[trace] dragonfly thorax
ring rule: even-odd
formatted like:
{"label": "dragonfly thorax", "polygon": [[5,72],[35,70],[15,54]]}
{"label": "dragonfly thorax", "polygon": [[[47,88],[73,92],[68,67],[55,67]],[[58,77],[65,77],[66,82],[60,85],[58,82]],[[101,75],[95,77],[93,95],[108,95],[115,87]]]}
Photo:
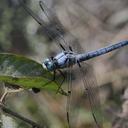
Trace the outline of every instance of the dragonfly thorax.
{"label": "dragonfly thorax", "polygon": [[50,71],[53,71],[57,69],[60,69],[72,66],[73,65],[76,63],[76,58],[75,53],[68,51],[70,52],[66,51],[63,51],[65,52],[62,52],[58,54],[54,57],[48,58],[44,61],[42,65],[43,65],[43,67]]}

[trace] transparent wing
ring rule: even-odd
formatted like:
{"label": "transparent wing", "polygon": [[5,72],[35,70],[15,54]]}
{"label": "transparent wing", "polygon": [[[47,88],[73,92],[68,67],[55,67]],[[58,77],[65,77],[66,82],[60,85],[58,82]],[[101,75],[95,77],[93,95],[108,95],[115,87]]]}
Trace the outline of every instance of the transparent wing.
{"label": "transparent wing", "polygon": [[33,17],[33,20],[34,18],[37,22],[38,23],[43,26],[47,25],[45,23],[45,21],[44,21],[36,14],[28,7],[27,7],[25,2],[23,0],[19,0],[21,5],[29,15]]}
{"label": "transparent wing", "polygon": [[70,66],[67,72],[67,81],[68,91],[67,102],[66,106],[67,118],[68,128],[79,128],[80,125],[78,124],[79,120],[78,115],[79,117],[79,108],[80,110],[79,100],[78,102],[76,97],[79,97],[79,93],[77,92],[78,90],[76,92],[76,89],[74,85],[74,80],[73,82],[74,78],[74,71],[73,73],[74,69],[71,67]]}
{"label": "transparent wing", "polygon": [[54,11],[49,9],[42,0],[39,2],[39,4],[40,6],[43,12],[44,12],[47,17],[49,21],[48,28],[51,32],[50,36],[51,35],[53,35],[53,39],[56,39],[58,41],[59,39],[59,44],[62,43],[60,44],[64,46],[64,47],[68,46],[68,45],[65,39],[64,40],[64,35],[66,32],[65,28],[63,26],[58,18],[54,12]]}
{"label": "transparent wing", "polygon": [[69,70],[67,72],[67,77],[68,91],[67,102],[66,107],[67,117],[68,127],[71,128],[72,126],[72,125],[71,118],[72,120],[71,113],[71,109],[72,105],[71,107],[72,93],[72,76],[71,71],[72,73],[72,67],[69,67]]}
{"label": "transparent wing", "polygon": [[57,45],[59,45],[59,47],[62,46],[67,46],[67,44],[63,37],[63,35],[64,35],[66,31],[61,23],[53,11],[52,11],[47,7],[43,1],[41,1],[40,0],[39,5],[43,12],[47,17],[49,21],[47,24],[46,21],[41,18],[36,14],[28,7],[25,4],[22,0],[21,0],[21,4],[24,9],[25,9],[27,13],[33,17],[37,22],[38,23],[41,25],[41,30],[42,34],[46,36],[48,39],[52,41],[52,40],[56,40]]}
{"label": "transparent wing", "polygon": [[99,91],[99,87],[97,85],[96,79],[93,72],[93,68],[85,63],[82,63],[80,67],[79,66],[82,77],[84,86],[84,92],[85,96],[84,94],[85,97],[88,101],[89,107],[92,114],[92,116],[94,120],[95,124],[98,127],[96,128],[100,128],[104,127],[102,125],[103,122],[102,118],[103,120],[102,109],[100,103]]}
{"label": "transparent wing", "polygon": [[47,7],[43,1],[40,1],[39,4],[43,12],[47,17],[49,21],[49,24],[53,24],[51,25],[52,27],[51,31],[52,30],[53,30],[55,34],[55,39],[57,37],[61,38],[60,37],[64,35],[64,28],[60,21],[56,15],[53,10],[51,10]]}
{"label": "transparent wing", "polygon": [[[69,47],[69,43],[68,45],[66,40],[65,42],[64,35],[66,32],[66,31],[60,22],[58,18],[53,11],[52,11],[48,8],[47,7],[43,1],[40,1],[39,4],[42,10],[46,15],[49,21],[49,23],[45,23],[45,21],[39,17],[30,9],[23,3],[22,5],[29,14],[42,26],[43,35],[44,34],[51,40],[56,40],[57,45],[61,45],[65,47]],[[82,65],[80,68],[82,74],[84,85],[86,97],[88,100],[90,105],[90,109],[92,113],[92,115],[96,124],[98,128],[101,127],[102,127],[102,117],[98,115],[101,115],[100,111],[99,113],[101,107],[100,106],[100,100],[98,94],[99,96],[98,90],[100,89],[98,89],[94,75],[92,73],[92,69],[88,66],[84,64],[82,64]],[[73,37],[73,39],[70,43],[77,48],[73,48],[75,51],[80,52],[82,51],[81,48],[77,39]],[[71,97],[73,96],[69,96],[67,102],[67,120],[70,120],[70,114],[69,109],[70,111],[70,107]],[[71,79],[69,80],[68,91],[72,93],[71,83]],[[59,77],[56,78],[56,79],[59,84],[61,84]],[[89,74],[86,73],[88,72]],[[69,75],[68,77],[70,78]]]}

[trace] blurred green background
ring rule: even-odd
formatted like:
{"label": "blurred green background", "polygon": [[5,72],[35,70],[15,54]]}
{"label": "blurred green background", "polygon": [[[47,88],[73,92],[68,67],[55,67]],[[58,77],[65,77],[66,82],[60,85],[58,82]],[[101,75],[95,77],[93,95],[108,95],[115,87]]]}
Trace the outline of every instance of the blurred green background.
{"label": "blurred green background", "polygon": [[[53,18],[50,11],[49,14],[51,21],[50,22],[42,11],[39,6],[39,0],[29,0],[25,1],[25,4],[44,20],[45,24],[44,28],[41,28],[35,20],[29,15],[25,11],[18,0],[0,0],[0,52],[3,53],[8,52],[12,53],[21,54],[28,57],[33,59],[41,63],[46,57],[49,57],[57,54],[60,49],[56,45],[56,39],[61,41],[54,33],[50,39],[45,31],[47,27],[48,31],[49,29],[55,26],[59,26],[60,32],[64,37],[69,44],[76,50],[80,51],[82,49],[87,52],[88,51],[94,50],[104,46],[124,40],[128,39],[128,0],[78,0],[80,1],[74,0],[44,0],[44,2],[48,8],[56,14],[58,19],[57,21],[53,15]],[[127,86],[128,82],[128,61],[127,56],[128,52],[127,47],[123,48],[103,56],[88,61],[87,63],[93,66],[94,72],[98,84],[100,88],[100,92],[101,106],[103,113],[103,128],[128,128],[128,90]],[[50,128],[67,128],[66,113],[66,97],[55,93],[53,94],[47,92],[42,90],[40,93],[36,94],[30,91],[25,91],[17,94],[13,94],[8,97],[6,103],[11,109],[16,111],[24,116],[37,122],[43,126]],[[78,72],[78,68],[74,68],[73,81],[73,91],[72,106],[75,110],[75,114],[72,115],[71,121],[74,128],[93,128],[94,122],[89,111],[89,106],[86,102],[83,95],[83,89],[82,80]],[[3,128],[28,128],[29,126],[20,120],[14,119],[8,119],[11,125]],[[5,116],[1,112],[1,120],[4,120]],[[66,81],[63,86],[66,90],[67,88]],[[95,76],[91,75],[90,74],[90,79]],[[2,96],[2,90],[1,93]]]}

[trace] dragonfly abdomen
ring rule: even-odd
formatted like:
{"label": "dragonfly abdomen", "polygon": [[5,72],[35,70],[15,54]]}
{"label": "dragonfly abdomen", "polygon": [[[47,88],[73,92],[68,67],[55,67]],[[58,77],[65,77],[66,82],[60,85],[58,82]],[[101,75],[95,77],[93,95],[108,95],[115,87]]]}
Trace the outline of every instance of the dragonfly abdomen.
{"label": "dragonfly abdomen", "polygon": [[128,41],[126,40],[127,41],[123,41],[109,46],[99,49],[95,51],[90,52],[77,55],[77,60],[80,62],[85,61],[92,58],[102,55],[117,49],[122,47],[128,45]]}

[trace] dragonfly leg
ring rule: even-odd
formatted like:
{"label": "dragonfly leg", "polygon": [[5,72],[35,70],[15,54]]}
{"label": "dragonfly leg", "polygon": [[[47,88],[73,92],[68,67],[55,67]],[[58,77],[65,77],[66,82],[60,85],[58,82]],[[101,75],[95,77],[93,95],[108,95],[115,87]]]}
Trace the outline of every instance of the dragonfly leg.
{"label": "dragonfly leg", "polygon": [[54,77],[42,86],[46,86],[52,82],[55,81],[56,75],[56,71],[52,72],[54,73],[53,76]]}
{"label": "dragonfly leg", "polygon": [[65,76],[61,70],[58,70],[60,74],[63,78],[63,79],[58,88],[56,93],[58,93],[61,88],[62,85],[65,80]]}
{"label": "dragonfly leg", "polygon": [[[44,86],[48,85],[49,84],[53,81],[55,80],[55,76],[56,72],[54,70],[53,79],[47,82]],[[36,93],[40,92],[40,89],[38,88],[34,88],[36,87],[32,88],[32,90],[35,94]],[[53,59],[53,57],[50,58]]]}
{"label": "dragonfly leg", "polygon": [[61,87],[65,79],[65,77],[63,73],[60,71],[58,72],[61,72],[61,76],[63,74],[63,79],[60,84],[57,83],[56,78],[56,71],[54,71],[53,78],[50,80],[44,85],[42,86],[46,86],[52,82],[55,81],[55,82],[58,86],[57,92],[55,93],[59,93],[58,92],[62,94],[67,96],[67,94]]}

